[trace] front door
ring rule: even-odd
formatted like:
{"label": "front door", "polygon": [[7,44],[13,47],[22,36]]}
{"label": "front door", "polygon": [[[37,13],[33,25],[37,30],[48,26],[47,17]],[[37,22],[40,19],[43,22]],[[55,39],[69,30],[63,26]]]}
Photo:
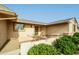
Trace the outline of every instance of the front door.
{"label": "front door", "polygon": [[39,27],[37,26],[35,26],[35,35],[38,35]]}

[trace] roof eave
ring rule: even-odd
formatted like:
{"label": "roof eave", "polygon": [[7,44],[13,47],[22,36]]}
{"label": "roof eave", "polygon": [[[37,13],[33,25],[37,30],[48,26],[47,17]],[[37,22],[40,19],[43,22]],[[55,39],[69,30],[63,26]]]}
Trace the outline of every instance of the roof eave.
{"label": "roof eave", "polygon": [[16,13],[7,11],[1,10],[0,9],[0,14],[10,15],[11,16],[15,16],[16,17],[17,16]]}

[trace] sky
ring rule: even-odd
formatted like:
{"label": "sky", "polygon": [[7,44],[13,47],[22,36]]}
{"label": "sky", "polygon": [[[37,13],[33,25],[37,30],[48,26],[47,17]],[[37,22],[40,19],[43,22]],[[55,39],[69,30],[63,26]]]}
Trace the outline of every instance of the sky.
{"label": "sky", "polygon": [[79,23],[79,4],[5,4],[5,6],[6,6],[12,10],[13,11],[17,13],[15,14],[17,14],[19,19],[24,20],[22,19],[27,20],[32,20],[37,21],[49,23],[47,22],[53,22],[54,21],[67,19],[72,17],[76,17],[76,18]]}

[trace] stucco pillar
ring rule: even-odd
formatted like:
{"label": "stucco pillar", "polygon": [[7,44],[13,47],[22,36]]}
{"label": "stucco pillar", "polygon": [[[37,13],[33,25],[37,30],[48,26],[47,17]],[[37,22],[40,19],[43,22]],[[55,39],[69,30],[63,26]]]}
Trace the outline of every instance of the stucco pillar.
{"label": "stucco pillar", "polygon": [[40,36],[41,32],[40,25],[38,28],[38,36]]}
{"label": "stucco pillar", "polygon": [[73,25],[70,21],[69,25],[69,29],[68,27],[69,33],[69,35],[73,33]]}

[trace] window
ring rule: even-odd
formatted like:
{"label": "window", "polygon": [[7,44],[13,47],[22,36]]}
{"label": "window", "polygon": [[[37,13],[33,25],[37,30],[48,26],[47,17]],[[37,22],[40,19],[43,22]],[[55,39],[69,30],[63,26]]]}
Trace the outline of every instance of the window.
{"label": "window", "polygon": [[24,24],[19,23],[15,23],[14,28],[14,30],[17,30],[15,31],[19,30],[23,30],[24,28]]}

